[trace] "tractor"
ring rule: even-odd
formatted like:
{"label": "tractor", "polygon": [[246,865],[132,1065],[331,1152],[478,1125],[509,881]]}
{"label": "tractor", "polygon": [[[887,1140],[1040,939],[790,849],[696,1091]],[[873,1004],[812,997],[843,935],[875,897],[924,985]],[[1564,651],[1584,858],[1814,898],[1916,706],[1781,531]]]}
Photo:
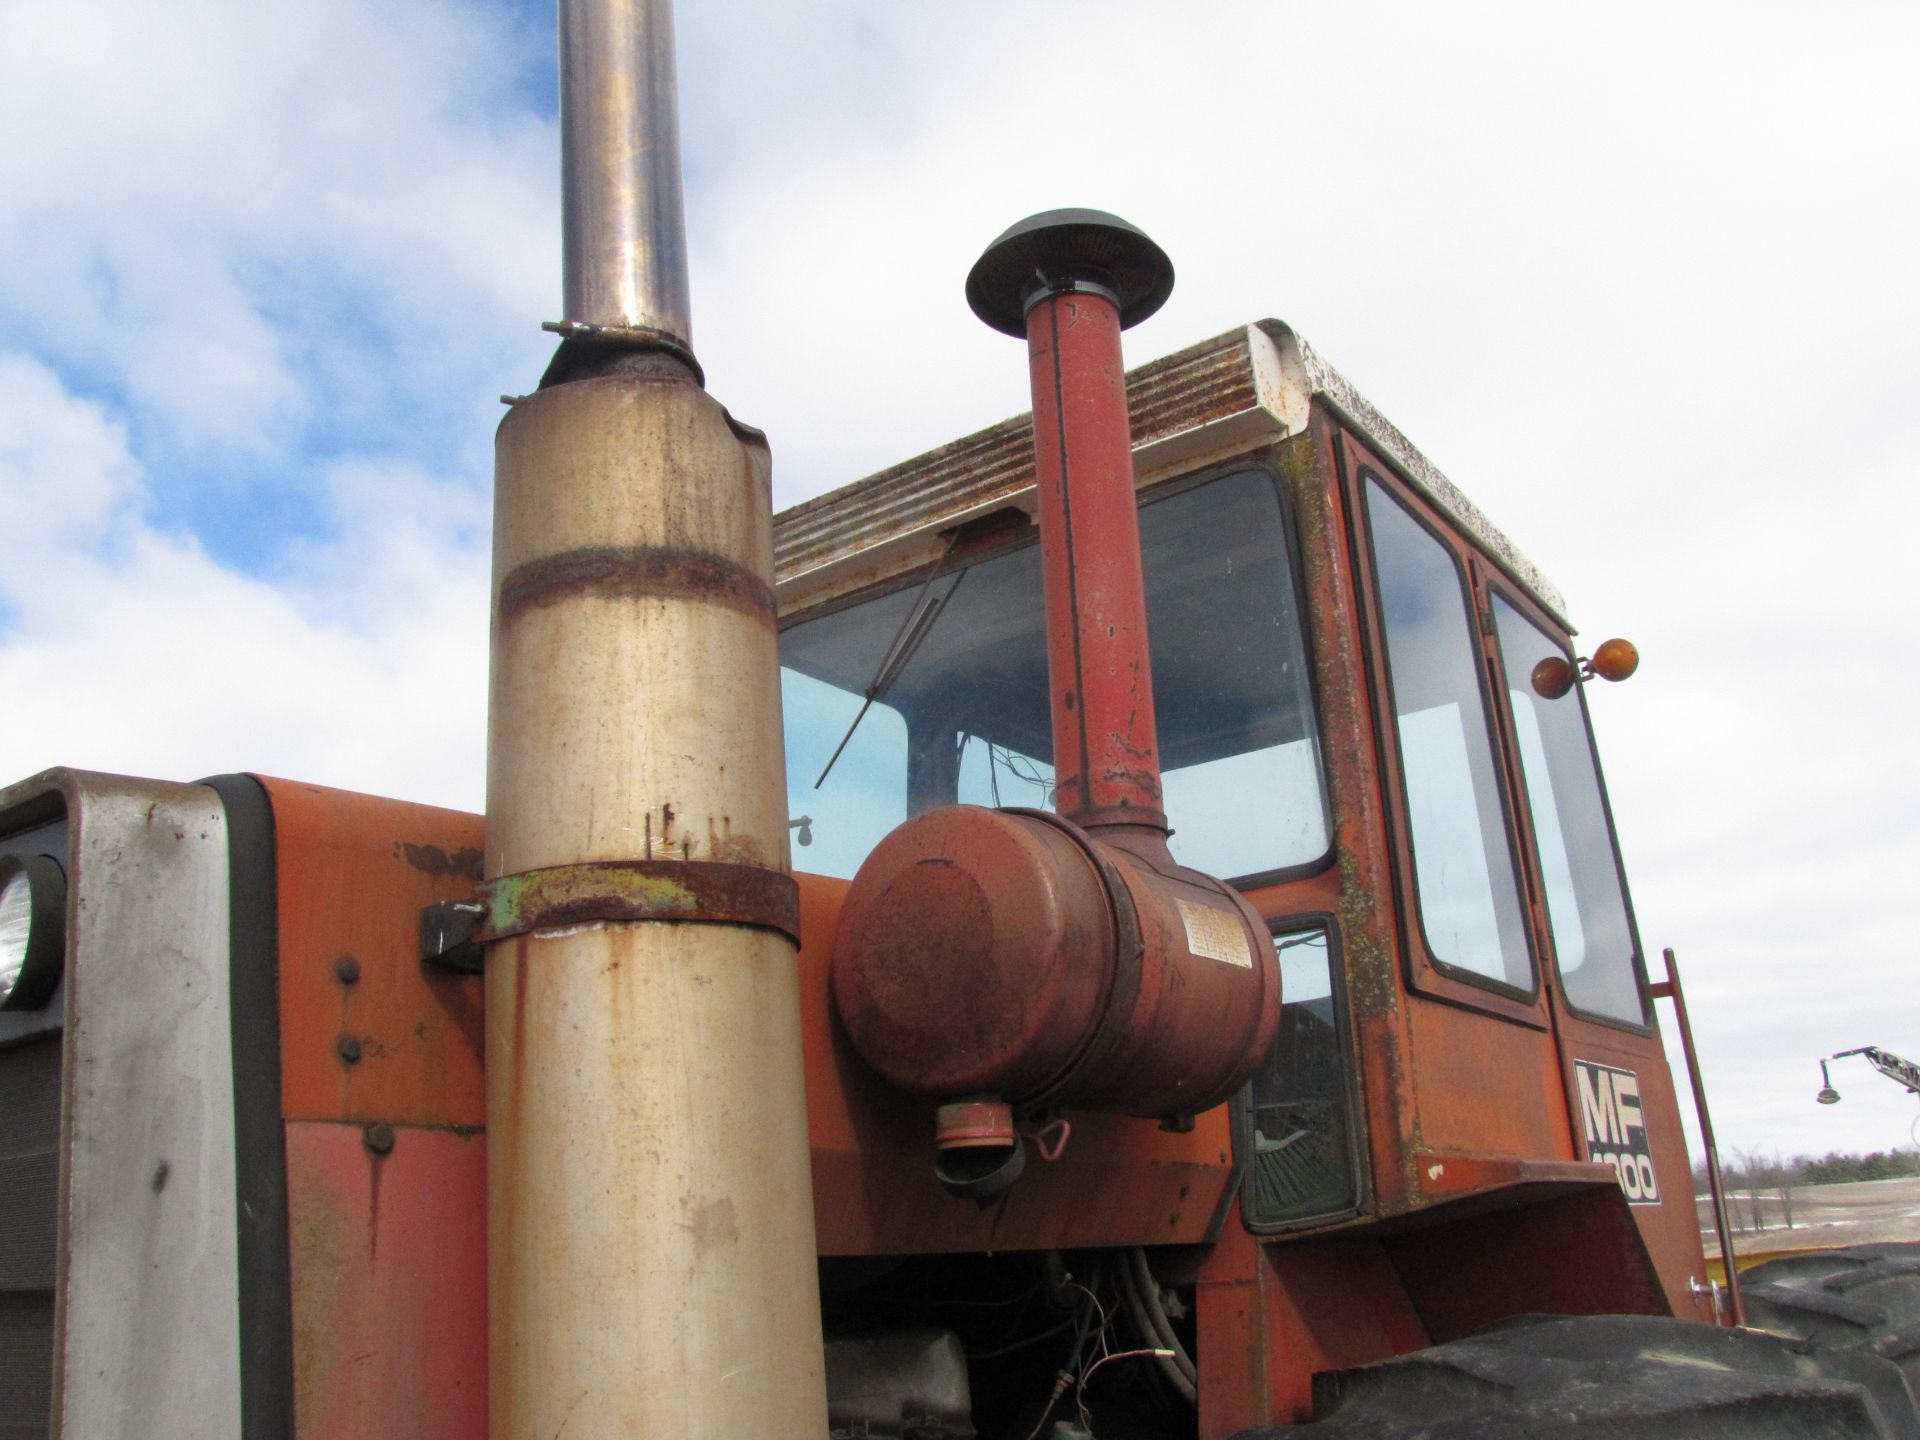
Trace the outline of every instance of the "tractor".
{"label": "tractor", "polygon": [[541,387],[513,401],[498,432],[485,816],[244,774],[180,783],[54,770],[0,790],[0,1434],[69,1437],[921,1440],[1258,1436],[1915,1435],[1920,1258],[1888,1246],[1749,1281],[1774,1330],[1750,1329],[1706,1275],[1677,1100],[1649,978],[1587,715],[1588,682],[1632,672],[1624,641],[1581,655],[1560,593],[1451,481],[1289,326],[1263,319],[1126,372],[1120,335],[1167,299],[1173,265],[1146,234],[1102,211],[1054,210],[1006,230],[956,289],[985,323],[1027,344],[1033,411],[773,515],[767,440],[707,394],[688,322],[669,7],[661,0],[561,0],[567,311]]}

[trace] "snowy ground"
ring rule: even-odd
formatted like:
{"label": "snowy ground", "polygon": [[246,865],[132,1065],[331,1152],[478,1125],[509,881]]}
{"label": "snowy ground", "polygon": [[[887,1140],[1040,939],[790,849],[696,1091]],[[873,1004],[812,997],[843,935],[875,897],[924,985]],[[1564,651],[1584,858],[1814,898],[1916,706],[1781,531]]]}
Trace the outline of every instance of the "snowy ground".
{"label": "snowy ground", "polygon": [[[1753,1229],[1751,1204],[1745,1192],[1728,1196],[1737,1254],[1834,1247],[1886,1241],[1920,1241],[1920,1177],[1833,1185],[1795,1187],[1792,1193],[1792,1228],[1787,1227],[1781,1198],[1775,1190],[1760,1195],[1761,1229]],[[1705,1246],[1710,1258],[1719,1254],[1709,1201],[1703,1194],[1695,1197]]]}

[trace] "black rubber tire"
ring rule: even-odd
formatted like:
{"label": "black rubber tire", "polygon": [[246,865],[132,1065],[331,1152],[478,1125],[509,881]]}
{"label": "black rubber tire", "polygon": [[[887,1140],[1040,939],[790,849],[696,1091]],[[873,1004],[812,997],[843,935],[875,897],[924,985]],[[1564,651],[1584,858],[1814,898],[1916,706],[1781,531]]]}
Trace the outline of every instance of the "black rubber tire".
{"label": "black rubber tire", "polygon": [[1920,1435],[1912,1393],[1898,1368],[1866,1349],[1820,1352],[1803,1341],[1661,1317],[1602,1316],[1594,1317],[1529,1317],[1499,1325],[1472,1337],[1368,1366],[1315,1377],[1316,1420],[1301,1426],[1244,1431],[1238,1440],[1526,1440],[1532,1437],[1576,1437],[1586,1440],[1908,1440]]}
{"label": "black rubber tire", "polygon": [[1806,1340],[1819,1350],[1868,1349],[1901,1367],[1916,1394],[1920,1394],[1920,1243],[1869,1245],[1783,1257],[1742,1272],[1742,1293],[1749,1326]]}

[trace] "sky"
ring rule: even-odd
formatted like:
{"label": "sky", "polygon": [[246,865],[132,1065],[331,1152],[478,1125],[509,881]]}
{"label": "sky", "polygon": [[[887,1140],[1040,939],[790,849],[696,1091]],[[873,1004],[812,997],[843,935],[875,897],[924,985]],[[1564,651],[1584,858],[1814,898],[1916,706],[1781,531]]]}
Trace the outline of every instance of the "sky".
{"label": "sky", "polygon": [[[1133,364],[1266,315],[1291,321],[1558,582],[1586,641],[1623,633],[1644,656],[1634,680],[1589,694],[1645,944],[1679,952],[1723,1148],[1786,1155],[1909,1145],[1920,1103],[1853,1059],[1834,1067],[1843,1104],[1815,1107],[1819,1056],[1869,1043],[1920,1059],[1913,911],[1920,851],[1911,535],[1920,516],[1920,278],[1920,9],[1904,3],[1674,3],[1609,5],[987,0],[961,4],[742,1],[681,7],[679,50],[695,341],[713,394],[773,437],[777,505],[790,504],[1027,408],[1020,351],[965,310],[962,277],[985,244],[1013,219],[1064,204],[1116,210],[1157,238],[1180,273],[1171,302],[1126,337]],[[60,764],[181,779],[247,769],[475,810],[482,798],[491,442],[502,395],[533,388],[559,314],[558,153],[551,11],[506,0],[0,1],[0,778]]]}

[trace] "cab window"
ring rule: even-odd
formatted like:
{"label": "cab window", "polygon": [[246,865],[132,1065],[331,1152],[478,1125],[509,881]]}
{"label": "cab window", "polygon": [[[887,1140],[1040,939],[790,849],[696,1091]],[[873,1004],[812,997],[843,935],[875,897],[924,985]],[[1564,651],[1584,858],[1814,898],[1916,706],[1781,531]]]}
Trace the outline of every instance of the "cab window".
{"label": "cab window", "polygon": [[1253,1076],[1244,1098],[1244,1123],[1239,1135],[1246,1178],[1243,1208],[1250,1229],[1269,1230],[1352,1211],[1360,1202],[1357,1135],[1354,1128],[1345,1000],[1331,929],[1323,921],[1286,921],[1272,938],[1282,967],[1282,1018],[1272,1047]]}
{"label": "cab window", "polygon": [[1577,1010],[1638,1025],[1647,1021],[1635,964],[1637,946],[1579,684],[1554,699],[1539,694],[1529,680],[1536,666],[1552,657],[1572,665],[1569,653],[1496,591],[1493,608],[1549,919],[1555,960],[1568,1002]]}
{"label": "cab window", "polygon": [[1522,992],[1533,990],[1533,973],[1511,842],[1505,821],[1493,740],[1479,678],[1479,653],[1464,576],[1451,552],[1374,477],[1366,477],[1364,492],[1407,822],[1421,931],[1433,962],[1458,975]]}
{"label": "cab window", "polygon": [[[1039,554],[1032,542],[935,578],[910,577],[894,591],[788,625],[781,640],[790,816],[799,832],[795,868],[848,877],[887,831],[912,814],[955,801],[995,806],[1049,806],[1053,798],[1052,741]],[[1184,864],[1232,879],[1262,876],[1319,863],[1329,851],[1330,825],[1292,549],[1276,480],[1264,470],[1236,471],[1144,505],[1141,528],[1155,701],[1173,853]],[[828,772],[828,762],[851,726],[853,735]]]}

